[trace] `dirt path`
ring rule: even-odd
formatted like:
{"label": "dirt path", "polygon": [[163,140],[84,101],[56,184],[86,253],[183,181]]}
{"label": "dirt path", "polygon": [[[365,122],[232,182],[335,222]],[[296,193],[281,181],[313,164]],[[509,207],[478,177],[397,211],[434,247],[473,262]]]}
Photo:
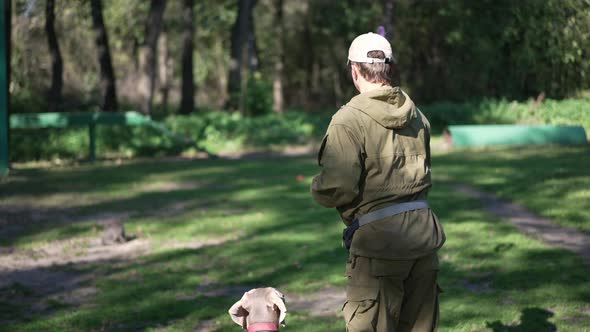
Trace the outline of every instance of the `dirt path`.
{"label": "dirt path", "polygon": [[298,294],[288,293],[284,294],[288,307],[291,312],[302,311],[308,312],[310,316],[314,317],[341,316],[341,309],[346,299],[346,291],[345,287],[325,287],[311,294],[303,296]]}
{"label": "dirt path", "polygon": [[[30,318],[36,315],[50,315],[57,308],[65,305],[75,307],[91,305],[99,290],[95,287],[96,281],[104,277],[103,272],[92,269],[84,269],[90,264],[99,262],[123,266],[128,264],[135,258],[150,254],[154,248],[149,239],[137,239],[121,245],[102,246],[97,239],[89,240],[80,240],[54,241],[31,250],[13,249],[3,252],[0,256],[0,301],[22,308],[21,316]],[[340,315],[340,309],[345,300],[345,287],[326,287],[310,294],[284,293],[290,312],[306,312],[313,317],[336,317]],[[179,300],[195,299],[201,296],[215,298],[222,297],[236,299],[255,286],[248,285],[228,286],[204,283],[195,289],[177,296]],[[219,238],[206,241],[179,243],[158,244],[160,248],[197,248],[221,244],[229,239]],[[207,320],[197,324],[196,331],[206,332],[217,331],[215,320]],[[17,321],[0,315],[0,325]],[[72,266],[78,266],[75,270]]]}
{"label": "dirt path", "polygon": [[488,213],[501,218],[506,219],[516,226],[521,232],[541,240],[549,245],[567,249],[579,255],[584,258],[586,262],[590,264],[590,234],[557,225],[549,219],[537,215],[518,204],[500,199],[493,194],[487,193],[466,184],[455,184],[454,189],[458,192],[465,194],[470,197],[478,199],[484,204],[484,208]]}
{"label": "dirt path", "polygon": [[[130,266],[136,258],[150,254],[155,250],[174,249],[198,249],[203,247],[222,244],[234,237],[222,237],[213,239],[182,242],[174,241],[154,244],[150,239],[144,238],[135,239],[126,243],[117,245],[102,245],[100,239],[77,239],[53,241],[31,248],[0,247],[0,304],[9,305],[19,309],[21,317],[31,318],[37,315],[49,315],[56,309],[65,306],[77,307],[91,304],[98,291],[95,285],[98,280],[104,277],[104,273],[94,268],[92,264],[107,264],[111,266]],[[5,314],[3,316],[0,307],[0,325],[18,321]]]}

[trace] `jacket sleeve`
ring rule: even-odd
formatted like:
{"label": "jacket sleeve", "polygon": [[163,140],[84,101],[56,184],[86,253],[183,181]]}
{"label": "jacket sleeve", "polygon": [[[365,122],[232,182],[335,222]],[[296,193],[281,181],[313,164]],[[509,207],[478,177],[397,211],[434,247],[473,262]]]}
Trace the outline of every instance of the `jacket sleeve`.
{"label": "jacket sleeve", "polygon": [[315,201],[326,207],[338,207],[350,203],[356,198],[359,193],[359,182],[362,171],[362,147],[361,143],[349,128],[343,125],[332,125],[329,127],[318,156],[318,162],[321,169],[320,174],[314,177],[311,187],[311,192]]}
{"label": "jacket sleeve", "polygon": [[430,146],[431,134],[431,126],[428,120],[424,114],[418,109],[419,114],[421,114],[422,119],[424,126],[424,138],[425,142],[426,160],[426,165],[430,170],[431,168],[431,150]]}

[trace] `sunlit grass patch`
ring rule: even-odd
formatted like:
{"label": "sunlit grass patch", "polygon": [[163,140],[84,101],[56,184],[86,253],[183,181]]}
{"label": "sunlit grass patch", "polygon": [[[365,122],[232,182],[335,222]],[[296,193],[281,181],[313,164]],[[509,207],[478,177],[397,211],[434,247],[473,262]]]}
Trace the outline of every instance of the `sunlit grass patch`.
{"label": "sunlit grass patch", "polygon": [[585,231],[590,231],[590,175],[590,148],[586,146],[582,147],[565,147],[557,146],[549,147],[529,146],[530,147],[471,149],[460,150],[435,156],[433,168],[437,176],[457,182],[466,182],[504,198],[521,204],[537,213],[552,220],[561,225]]}

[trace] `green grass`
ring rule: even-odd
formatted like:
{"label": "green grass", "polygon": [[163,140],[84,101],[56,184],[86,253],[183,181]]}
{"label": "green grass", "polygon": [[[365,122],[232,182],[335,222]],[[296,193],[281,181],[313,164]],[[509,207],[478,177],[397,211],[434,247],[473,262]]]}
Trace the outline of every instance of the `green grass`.
{"label": "green grass", "polygon": [[[99,290],[93,302],[76,307],[55,307],[50,313],[29,317],[24,307],[7,306],[4,291],[0,289],[0,312],[16,317],[16,322],[0,327],[0,331],[191,331],[202,321],[210,320],[218,331],[240,330],[230,321],[227,310],[241,295],[206,297],[200,290],[205,286],[214,289],[224,289],[274,286],[285,292],[305,295],[328,286],[345,286],[344,267],[346,252],[340,245],[341,224],[335,211],[323,208],[313,203],[308,192],[310,178],[317,170],[313,158],[284,158],[278,159],[231,161],[227,160],[153,161],[46,169],[33,168],[16,170],[0,184],[1,205],[26,205],[42,208],[47,220],[22,228],[16,236],[0,238],[1,244],[30,249],[54,240],[97,236],[93,230],[101,213],[131,213],[125,227],[132,233],[141,228],[143,235],[159,245],[159,250],[135,260],[55,267],[59,270],[92,272],[99,276],[93,285]],[[558,181],[547,189],[564,190],[589,181],[588,171],[569,163],[586,158],[588,149],[536,149],[537,154],[501,151],[470,154],[464,151],[435,157],[435,184],[430,199],[435,210],[443,222],[448,240],[441,252],[440,284],[444,290],[441,299],[441,331],[549,331],[552,324],[560,331],[589,331],[590,280],[587,266],[576,256],[563,250],[548,247],[519,233],[514,227],[483,212],[479,202],[452,191],[452,182],[470,181],[487,189],[501,192],[502,184],[512,186],[504,195],[526,189],[525,180],[534,183],[540,177],[538,164],[560,157],[567,171],[556,171],[562,181],[576,176],[576,181],[561,188]],[[344,326],[340,317],[316,318],[303,311],[288,313],[286,331],[342,331]],[[171,241],[179,243],[225,237],[225,242],[204,247],[171,249],[165,245]],[[584,196],[574,195],[573,202],[566,202],[561,191],[553,202],[584,205]],[[58,213],[80,221],[72,224],[57,220]],[[491,179],[477,182],[476,170]],[[300,173],[307,178],[301,182],[296,179]],[[541,190],[537,187],[529,193],[535,195]],[[157,213],[167,211],[168,215],[158,217]],[[173,210],[181,202],[183,209]]]}
{"label": "green grass", "polygon": [[435,160],[434,171],[438,178],[465,182],[519,203],[545,217],[550,218],[560,225],[590,232],[590,146],[580,147],[541,147],[531,146],[526,147],[461,150],[438,156]]}

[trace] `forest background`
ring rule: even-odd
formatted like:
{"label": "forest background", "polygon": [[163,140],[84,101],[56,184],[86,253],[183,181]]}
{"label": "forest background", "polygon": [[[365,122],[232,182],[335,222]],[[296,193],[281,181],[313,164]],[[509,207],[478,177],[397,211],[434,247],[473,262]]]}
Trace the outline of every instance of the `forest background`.
{"label": "forest background", "polygon": [[[574,123],[590,128],[588,111],[590,80],[590,0],[467,1],[391,0],[368,1],[288,0],[221,0],[217,1],[115,0],[68,1],[64,0],[12,0],[11,94],[11,113],[96,111],[103,112],[139,111],[200,142],[209,150],[218,151],[253,146],[300,143],[323,132],[331,114],[356,93],[346,66],[347,50],[352,39],[359,34],[383,28],[393,47],[398,69],[393,80],[410,94],[438,131],[452,123]],[[15,130],[11,132],[12,160],[25,160],[83,156],[88,145],[85,128],[64,130]],[[180,152],[173,142],[141,128],[109,128],[100,128],[99,149],[106,153],[129,155]]]}

